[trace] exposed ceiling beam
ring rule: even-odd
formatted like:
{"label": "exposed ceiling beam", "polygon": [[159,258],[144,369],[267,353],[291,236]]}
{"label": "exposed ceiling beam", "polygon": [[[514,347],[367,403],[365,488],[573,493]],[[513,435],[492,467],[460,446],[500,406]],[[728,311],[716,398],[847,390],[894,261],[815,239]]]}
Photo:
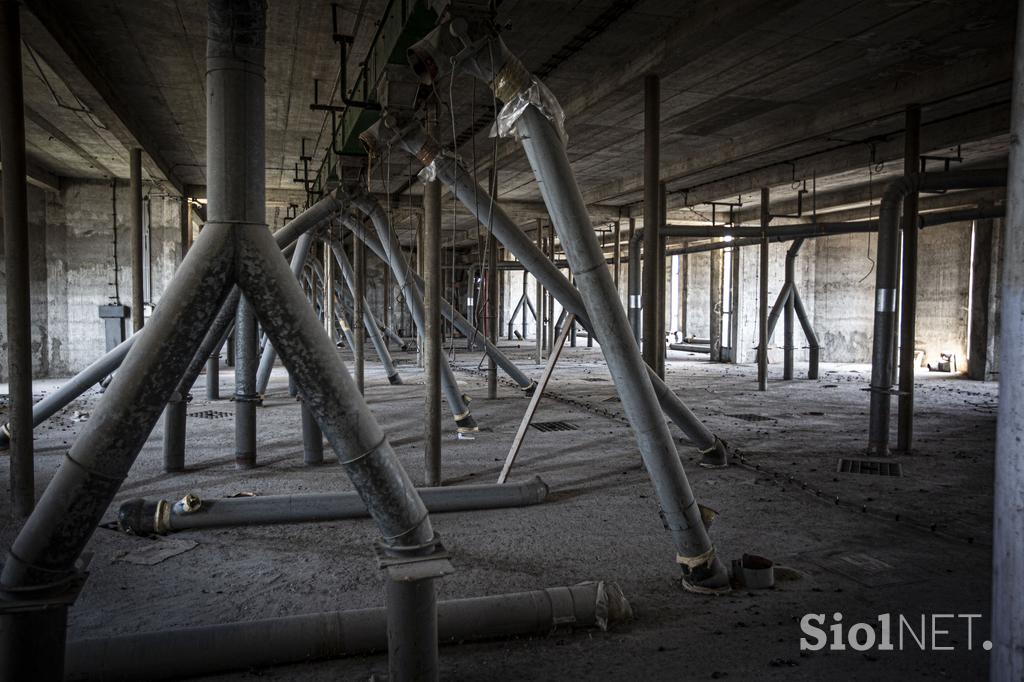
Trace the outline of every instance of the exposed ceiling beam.
{"label": "exposed ceiling beam", "polygon": [[[923,125],[921,131],[921,147],[926,150],[944,149],[957,144],[991,139],[1006,133],[1009,128],[1009,103],[1004,103],[997,106],[953,117],[947,120]],[[684,192],[670,192],[666,202],[669,211],[757,191],[762,187],[777,187],[791,182],[793,167],[787,163],[775,163],[746,172],[740,172],[725,178],[694,187]],[[801,177],[815,174],[820,178],[866,166],[865,149],[863,145],[853,145],[809,155],[798,160]],[[890,164],[903,159],[903,141],[900,135],[876,145],[876,161]],[[642,207],[631,205],[622,212],[637,217],[642,217]],[[778,210],[782,214],[792,211]]]}
{"label": "exposed ceiling beam", "polygon": [[[889,88],[879,91],[875,96],[866,97],[860,92],[849,98],[820,102],[812,107],[805,104],[782,105],[774,114],[780,116],[788,109],[790,125],[776,125],[769,134],[762,125],[747,135],[724,144],[718,141],[676,163],[661,168],[661,181],[686,184],[688,179],[719,170],[727,174],[730,167],[738,162],[753,163],[758,156],[773,155],[777,165],[783,165],[778,156],[785,154],[785,150],[812,141],[828,145],[830,138],[841,137],[845,130],[901,115],[908,104],[917,102],[924,106],[1008,82],[1012,67],[1012,51],[1008,47],[995,60],[991,56],[959,62],[953,66],[946,65],[903,79],[895,79]],[[600,202],[641,192],[643,188],[642,173],[635,174],[594,187],[583,193],[587,202]],[[862,158],[864,144],[857,146]],[[731,194],[725,191],[714,198]]]}
{"label": "exposed ceiling beam", "polygon": [[[60,181],[59,177],[29,160],[26,163],[26,180],[28,184],[39,188],[47,192],[60,193]],[[2,173],[2,164],[0,164],[0,173]]]}
{"label": "exposed ceiling beam", "polygon": [[145,151],[144,162],[150,177],[164,180],[179,194],[183,194],[184,184],[164,155],[152,132],[146,129],[134,112],[134,108],[122,93],[126,84],[113,82],[94,58],[82,45],[74,31],[74,26],[62,16],[56,3],[50,3],[45,0],[26,0],[25,4],[45,31],[32,30],[32,20],[26,20],[26,38],[51,66],[69,62],[79,74],[71,74],[62,69],[62,76],[75,93],[114,134],[127,150],[136,145]]}

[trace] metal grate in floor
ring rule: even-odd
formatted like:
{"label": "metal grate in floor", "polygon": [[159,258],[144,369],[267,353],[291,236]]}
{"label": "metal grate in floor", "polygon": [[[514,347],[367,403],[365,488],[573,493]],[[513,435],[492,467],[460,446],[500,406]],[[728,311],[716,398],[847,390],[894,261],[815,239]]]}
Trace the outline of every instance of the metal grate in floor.
{"label": "metal grate in floor", "polygon": [[536,429],[543,432],[566,431],[578,430],[578,426],[572,423],[564,421],[549,421],[547,422],[535,422],[531,423],[531,426]]}
{"label": "metal grate in floor", "polygon": [[733,418],[753,422],[766,421],[773,420],[774,418],[762,415],[747,413],[743,414],[737,414],[729,415]]}
{"label": "metal grate in floor", "polygon": [[837,465],[837,472],[842,473],[869,474],[874,475],[901,477],[902,471],[901,463],[870,460],[866,460],[839,458]]}
{"label": "metal grate in floor", "polygon": [[232,412],[219,411],[213,410],[203,410],[188,414],[188,416],[197,418],[214,420],[217,419],[225,419],[235,416]]}

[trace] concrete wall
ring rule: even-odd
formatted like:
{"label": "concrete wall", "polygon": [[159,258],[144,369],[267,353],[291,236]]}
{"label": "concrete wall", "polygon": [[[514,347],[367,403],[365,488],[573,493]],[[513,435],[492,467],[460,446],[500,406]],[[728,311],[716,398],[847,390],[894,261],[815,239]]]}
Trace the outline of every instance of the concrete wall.
{"label": "concrete wall", "polygon": [[[80,370],[105,352],[103,323],[98,316],[98,306],[112,301],[115,294],[113,256],[115,194],[109,182],[64,179],[59,194],[45,193],[33,187],[29,187],[31,283],[33,330],[33,370],[36,377],[56,377],[70,375]],[[144,188],[150,218],[151,305],[158,303],[179,261],[180,199],[159,194],[155,188],[148,186]],[[131,300],[129,187],[123,182],[117,185],[116,198],[119,275],[117,279],[122,303],[128,304]],[[4,325],[0,347],[0,376],[7,378],[6,329]],[[6,292],[0,295],[0,308],[6,313]]]}

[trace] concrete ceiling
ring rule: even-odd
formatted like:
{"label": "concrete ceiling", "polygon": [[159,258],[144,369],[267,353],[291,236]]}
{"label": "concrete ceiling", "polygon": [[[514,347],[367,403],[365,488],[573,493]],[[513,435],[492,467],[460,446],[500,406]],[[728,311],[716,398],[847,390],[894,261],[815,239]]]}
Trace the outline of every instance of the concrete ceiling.
{"label": "concrete ceiling", "polygon": [[[864,184],[873,174],[900,171],[904,107],[917,102],[923,109],[922,147],[926,153],[953,154],[959,143],[966,162],[997,161],[1005,155],[1015,4],[1007,0],[698,0],[682,3],[653,0],[503,0],[497,14],[506,41],[531,70],[539,72],[566,110],[570,156],[587,201],[598,206],[596,220],[641,214],[644,73],[661,75],[662,174],[669,191],[670,218],[708,210],[701,202],[740,198],[750,207],[760,186],[776,187],[779,199],[795,193],[791,184],[813,179],[822,193]],[[29,153],[39,172],[72,177],[126,177],[128,146],[139,145],[148,151],[147,173],[178,190],[205,185],[204,0],[28,0],[25,34]],[[332,41],[329,1],[269,1],[267,71],[267,187],[272,201],[301,203],[302,193],[292,177],[304,139],[316,166],[326,144],[323,113],[310,111],[314,78],[321,79],[321,98],[337,78],[338,56]],[[517,218],[527,222],[541,195],[516,142],[488,139],[491,94],[465,76],[439,84],[442,138],[461,140],[460,155],[476,164],[482,179],[496,154],[501,199],[519,201]],[[386,0],[345,0],[340,3],[340,30],[356,35],[349,79],[365,54]],[[407,194],[420,192],[408,174],[416,165],[395,157],[387,186],[377,181],[377,191]]]}

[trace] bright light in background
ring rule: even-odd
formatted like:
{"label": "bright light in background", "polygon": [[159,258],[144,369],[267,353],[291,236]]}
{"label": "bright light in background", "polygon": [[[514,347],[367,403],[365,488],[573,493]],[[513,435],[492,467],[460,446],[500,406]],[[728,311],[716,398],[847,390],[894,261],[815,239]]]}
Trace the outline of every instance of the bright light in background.
{"label": "bright light in background", "polygon": [[726,235],[723,237],[723,241],[728,242],[732,242],[733,240],[733,236],[731,235]]}

